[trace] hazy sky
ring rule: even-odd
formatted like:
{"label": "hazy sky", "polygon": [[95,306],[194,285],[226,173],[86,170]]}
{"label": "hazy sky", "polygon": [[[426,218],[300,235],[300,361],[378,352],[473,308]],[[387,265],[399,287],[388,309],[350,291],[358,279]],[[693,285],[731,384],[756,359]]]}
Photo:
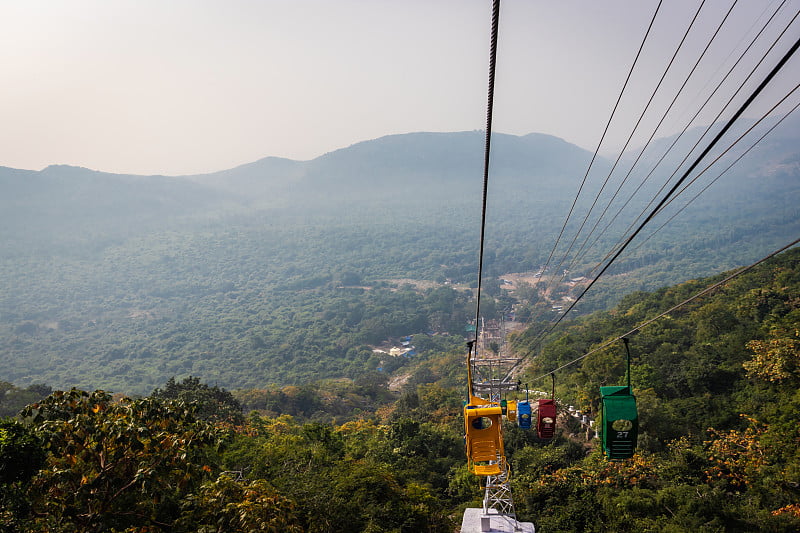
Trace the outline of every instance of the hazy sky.
{"label": "hazy sky", "polygon": [[[481,0],[0,0],[0,166],[38,170],[50,164],[72,164],[110,172],[174,175],[222,170],[269,156],[306,160],[357,142],[395,133],[484,129],[491,1]],[[597,1],[503,0],[501,15],[494,130],[510,134],[549,133],[594,150],[657,3],[653,0]],[[621,144],[670,57],[699,4],[699,0],[666,0],[627,99],[611,132],[611,146]],[[692,86],[663,130],[675,131],[708,81],[725,73],[718,67],[735,60],[765,9],[772,11],[780,2],[741,0]],[[708,0],[677,64],[686,73],[730,5],[730,0]],[[783,27],[800,7],[800,0],[790,0],[774,24]],[[797,84],[800,71],[796,58],[778,85]],[[793,26],[776,54],[782,54],[800,34]],[[675,75],[666,85],[676,88],[684,78]]]}

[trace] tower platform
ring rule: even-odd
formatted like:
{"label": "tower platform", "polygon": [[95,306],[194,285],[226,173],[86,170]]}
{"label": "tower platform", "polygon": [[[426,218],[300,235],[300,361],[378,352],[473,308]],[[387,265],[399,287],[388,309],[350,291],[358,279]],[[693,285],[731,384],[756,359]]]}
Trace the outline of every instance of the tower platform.
{"label": "tower platform", "polygon": [[484,514],[483,508],[467,508],[464,513],[460,533],[535,533],[535,528],[532,522],[518,522],[512,517],[505,515],[500,515],[495,513],[490,509],[490,513]]}

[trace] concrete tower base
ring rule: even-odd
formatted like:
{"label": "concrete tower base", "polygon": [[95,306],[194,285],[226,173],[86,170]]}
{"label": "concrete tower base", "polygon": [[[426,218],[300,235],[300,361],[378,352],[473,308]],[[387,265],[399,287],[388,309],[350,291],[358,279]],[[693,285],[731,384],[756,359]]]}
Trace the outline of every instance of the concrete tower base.
{"label": "concrete tower base", "polygon": [[482,508],[466,508],[463,518],[460,533],[535,533],[535,528],[532,522],[517,522],[514,518],[504,515],[496,514],[490,511],[489,515],[484,513]]}

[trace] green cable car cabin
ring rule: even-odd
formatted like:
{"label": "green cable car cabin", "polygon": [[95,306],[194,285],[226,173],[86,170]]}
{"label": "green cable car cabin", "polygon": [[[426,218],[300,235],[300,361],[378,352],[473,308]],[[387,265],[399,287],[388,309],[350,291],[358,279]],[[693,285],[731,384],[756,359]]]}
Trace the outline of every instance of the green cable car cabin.
{"label": "green cable car cabin", "polygon": [[602,425],[600,429],[603,450],[609,459],[623,459],[632,457],[635,449],[638,435],[638,413],[636,403],[636,399],[629,386],[604,386],[600,388],[602,406],[601,409]]}

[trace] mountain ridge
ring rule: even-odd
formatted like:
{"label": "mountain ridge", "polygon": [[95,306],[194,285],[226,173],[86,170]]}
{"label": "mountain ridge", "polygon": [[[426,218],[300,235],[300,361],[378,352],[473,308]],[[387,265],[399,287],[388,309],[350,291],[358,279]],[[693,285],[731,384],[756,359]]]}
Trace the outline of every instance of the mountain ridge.
{"label": "mountain ridge", "polygon": [[[485,132],[479,130],[458,132],[420,132],[390,135],[353,144],[305,162],[270,156],[226,170],[203,174],[178,176],[115,174],[69,165],[51,165],[38,172],[0,166],[0,241],[53,243],[62,238],[87,240],[101,232],[124,236],[182,224],[261,214],[275,221],[293,217],[339,216],[347,210],[349,220],[358,213],[378,221],[388,212],[400,209],[410,217],[420,218],[441,210],[461,213],[480,208]],[[592,153],[550,134],[532,133],[520,136],[497,133],[493,137],[488,196],[492,228],[503,228],[516,217],[525,217],[544,235],[558,231],[557,226],[574,201],[576,209],[588,210],[590,202],[613,212],[628,192],[622,189],[618,199],[613,191],[625,164],[624,160],[610,181],[610,162],[598,156],[592,163],[591,176],[586,173]],[[690,207],[688,220],[716,220],[733,226],[735,218],[770,219],[769,225],[794,223],[795,204],[799,202],[800,153],[795,142],[800,121],[792,120],[766,139],[719,182]],[[655,189],[670,176],[660,170],[626,209],[644,208],[648,199],[660,193]],[[664,213],[664,217],[678,210],[679,202]],[[652,146],[664,146],[670,139],[661,139]],[[761,207],[772,204],[776,208],[766,212]],[[585,224],[598,223],[587,215]],[[703,179],[694,188],[705,185]],[[775,212],[784,214],[775,220]]]}
{"label": "mountain ridge", "polygon": [[[61,190],[56,198],[48,198],[46,188],[64,184],[64,180],[87,186],[103,187],[115,183],[150,188],[156,195],[185,194],[207,208],[217,200],[234,201],[246,206],[256,205],[282,207],[296,203],[321,204],[336,199],[346,201],[353,197],[352,188],[371,200],[386,199],[409,189],[434,188],[436,196],[444,194],[449,187],[481,183],[484,135],[481,131],[451,133],[423,132],[390,135],[357,143],[325,154],[306,162],[270,156],[229,169],[208,173],[176,176],[117,174],[70,165],[51,165],[40,171],[25,170],[0,167],[0,190],[6,198],[17,196],[19,191],[26,191],[33,209],[37,193],[44,202],[64,201],[66,191]],[[495,134],[493,141],[496,165],[491,169],[495,177],[511,175],[542,178],[549,173],[561,176],[576,171],[580,160],[588,160],[588,152],[561,139],[544,134],[513,135]],[[107,201],[130,202],[130,191],[121,191],[118,196]],[[92,205],[76,206],[76,211],[92,211]],[[93,201],[114,193],[100,190]]]}
{"label": "mountain ridge", "polygon": [[[115,175],[76,167],[53,166],[44,172],[0,170],[0,369],[14,381],[29,384],[41,376],[49,382],[125,390],[150,390],[170,375],[201,375],[226,385],[301,380],[311,376],[339,377],[379,367],[374,355],[362,345],[447,325],[452,336],[462,333],[467,318],[446,301],[435,303],[430,326],[419,316],[419,298],[449,296],[466,299],[475,276],[481,207],[483,132],[405,134],[358,144],[306,163],[272,157],[203,178]],[[487,313],[509,306],[498,280],[506,273],[540,271],[563,227],[562,247],[585,253],[560,265],[555,253],[549,272],[569,271],[571,276],[588,275],[652,197],[632,201],[607,232],[602,228],[616,206],[611,198],[616,182],[600,185],[608,170],[606,160],[596,162],[566,227],[564,221],[592,154],[551,136],[498,136],[493,144],[486,221],[484,279],[489,300],[480,307]],[[648,290],[747,264],[792,241],[800,230],[800,172],[749,176],[750,168],[772,168],[777,153],[783,162],[787,137],[776,137],[754,156],[745,172],[732,172],[655,236],[649,227],[580,303],[579,314],[606,308],[633,290]],[[392,280],[431,280],[443,293],[392,287]],[[599,208],[612,207],[602,225],[596,216],[581,220],[595,198]],[[581,229],[598,229],[591,243],[567,240]],[[653,229],[682,208],[683,198],[653,222]]]}

